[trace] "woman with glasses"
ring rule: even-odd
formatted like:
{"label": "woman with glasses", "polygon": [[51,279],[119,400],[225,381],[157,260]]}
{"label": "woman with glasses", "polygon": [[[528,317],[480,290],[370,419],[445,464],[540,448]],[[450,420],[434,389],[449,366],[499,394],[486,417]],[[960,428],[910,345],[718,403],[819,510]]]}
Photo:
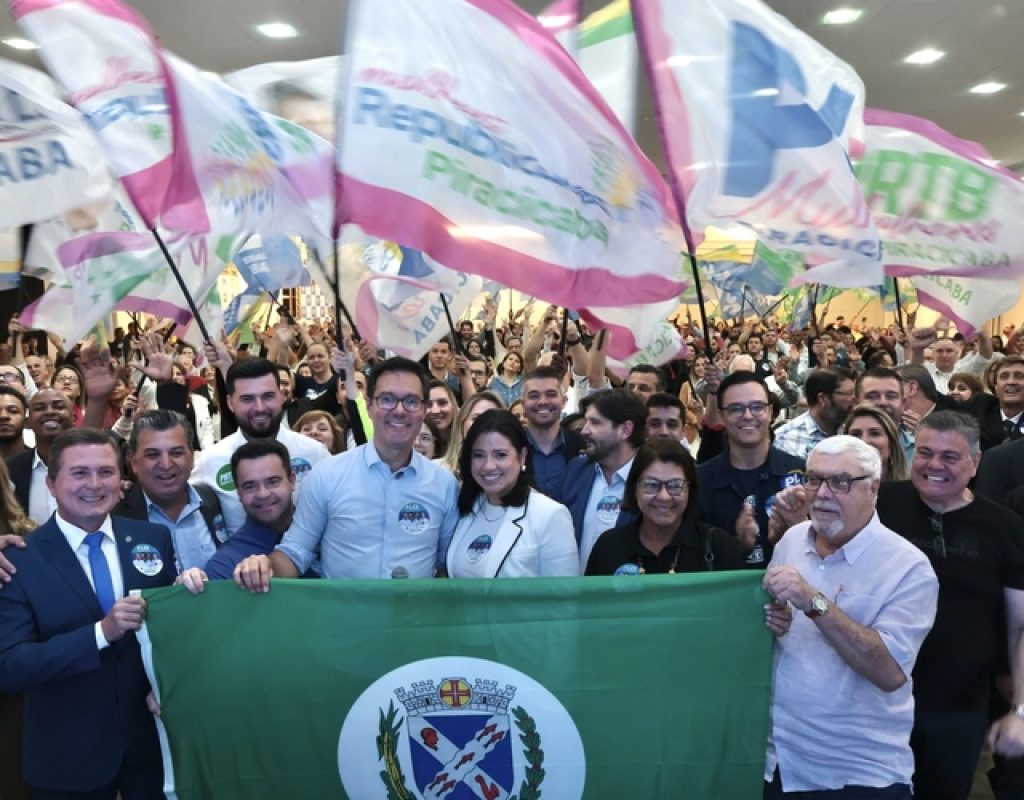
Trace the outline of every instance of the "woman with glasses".
{"label": "woman with glasses", "polygon": [[882,461],[882,480],[905,480],[909,478],[909,466],[899,439],[897,428],[885,411],[869,405],[858,405],[850,413],[843,432],[868,443],[878,451]]}
{"label": "woman with glasses", "polygon": [[53,380],[53,388],[59,391],[67,397],[72,406],[73,423],[75,427],[80,425],[85,413],[85,400],[82,376],[78,369],[68,363],[58,369]]}
{"label": "woman with glasses", "polygon": [[579,574],[579,558],[571,515],[566,507],[532,489],[528,442],[524,428],[509,411],[489,409],[473,422],[465,438],[460,460],[463,481],[458,500],[460,515],[447,555],[447,572],[451,578],[483,578],[575,576]]}
{"label": "woman with glasses", "polygon": [[625,486],[623,508],[640,513],[634,522],[608,530],[597,540],[586,567],[586,575],[632,575],[745,569],[746,558],[735,537],[699,521],[699,485],[694,460],[682,445],[671,439],[647,441],[636,454]]}

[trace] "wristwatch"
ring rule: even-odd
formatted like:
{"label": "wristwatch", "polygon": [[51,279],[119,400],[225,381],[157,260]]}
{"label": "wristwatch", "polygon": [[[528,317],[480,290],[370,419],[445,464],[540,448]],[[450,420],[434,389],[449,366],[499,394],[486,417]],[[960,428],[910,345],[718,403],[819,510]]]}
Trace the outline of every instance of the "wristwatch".
{"label": "wristwatch", "polygon": [[819,592],[813,596],[810,604],[812,608],[804,613],[809,619],[815,619],[827,613],[830,607],[830,604],[825,595]]}

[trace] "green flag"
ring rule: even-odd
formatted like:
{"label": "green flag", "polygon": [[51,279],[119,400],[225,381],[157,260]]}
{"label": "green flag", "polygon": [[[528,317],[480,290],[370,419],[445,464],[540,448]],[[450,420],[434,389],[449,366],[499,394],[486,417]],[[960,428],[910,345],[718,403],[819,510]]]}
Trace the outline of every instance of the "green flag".
{"label": "green flag", "polygon": [[573,579],[402,581],[275,581],[271,593],[252,596],[226,581],[209,584],[203,595],[189,596],[181,586],[147,592],[147,623],[139,639],[160,702],[168,798],[238,798],[465,799],[688,798],[733,800],[760,797],[768,715],[772,636],[763,623],[761,574],[736,573]]}

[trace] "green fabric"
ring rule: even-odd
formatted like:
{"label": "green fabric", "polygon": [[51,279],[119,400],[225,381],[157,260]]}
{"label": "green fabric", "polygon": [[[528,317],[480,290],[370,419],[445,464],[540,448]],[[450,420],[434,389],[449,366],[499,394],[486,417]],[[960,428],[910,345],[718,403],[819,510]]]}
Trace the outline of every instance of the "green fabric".
{"label": "green fabric", "polygon": [[583,22],[578,29],[578,48],[590,47],[612,39],[624,36],[632,36],[634,32],[632,17],[627,4],[623,4],[622,12],[613,16],[602,15],[603,19],[597,16],[602,12],[596,13]]}
{"label": "green fabric", "polygon": [[[576,579],[340,581],[274,581],[271,592],[254,596],[225,581],[208,584],[204,595],[190,596],[181,586],[145,592],[148,607],[143,649],[157,681],[171,754],[177,798],[344,798],[338,767],[339,733],[349,709],[367,687],[387,672],[422,659],[451,655],[484,659],[514,668],[542,684],[569,711],[586,750],[586,798],[689,798],[733,800],[760,797],[768,713],[772,639],[763,622],[761,575],[752,571],[731,573]],[[559,747],[539,730],[549,771]],[[412,775],[404,775],[411,797],[418,797]],[[384,769],[384,761],[369,765],[375,775]],[[390,797],[381,777],[379,798]],[[394,727],[404,731],[402,708]],[[365,737],[378,737],[376,723]]]}

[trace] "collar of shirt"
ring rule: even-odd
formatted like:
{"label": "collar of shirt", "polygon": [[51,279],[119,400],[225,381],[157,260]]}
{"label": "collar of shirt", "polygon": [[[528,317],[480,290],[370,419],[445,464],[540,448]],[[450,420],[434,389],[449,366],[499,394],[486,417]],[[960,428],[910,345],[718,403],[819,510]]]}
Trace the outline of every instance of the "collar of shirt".
{"label": "collar of shirt", "polygon": [[[563,448],[565,444],[565,432],[560,428],[557,436],[554,442],[554,446],[550,452],[553,453]],[[532,449],[538,452],[544,453],[534,440],[528,428],[525,431],[528,442]]]}
{"label": "collar of shirt", "polygon": [[46,465],[42,462],[37,449],[33,453],[33,458],[32,471],[34,472],[40,467],[47,469]]}
{"label": "collar of shirt", "polygon": [[1012,417],[1007,415],[1000,409],[1001,418],[1002,422],[1011,421],[1016,425],[1019,425],[1021,422],[1021,417],[1024,412],[1020,412]]}
{"label": "collar of shirt", "polygon": [[[186,482],[187,502],[178,517],[178,520],[170,520],[175,523],[185,518],[195,511],[199,509],[201,505],[201,499],[192,485]],[[169,519],[166,513],[150,499],[144,490],[142,492],[147,510],[147,519],[155,509],[163,516]]]}
{"label": "collar of shirt", "polygon": [[[71,547],[73,551],[77,551],[81,546],[86,536],[95,531],[87,531],[63,519],[58,511],[54,516],[54,520]],[[113,533],[110,515],[108,514],[98,529],[98,531],[104,534],[111,542],[115,542]]]}
{"label": "collar of shirt", "polygon": [[[878,535],[877,527],[881,525],[880,521],[876,512],[865,526],[849,541],[832,554],[821,560],[826,561],[840,555],[848,564],[853,565],[858,559],[871,545]],[[805,552],[817,554],[817,549],[815,543],[815,536],[812,523],[807,529],[805,544]]]}
{"label": "collar of shirt", "polygon": [[[615,478],[608,483],[609,486],[625,482],[628,476],[635,457],[630,459],[614,473]],[[595,462],[594,465],[595,474],[603,477],[603,471],[599,463]]]}
{"label": "collar of shirt", "polygon": [[393,473],[389,466],[383,462],[371,441],[362,446],[365,463],[368,469],[382,471],[386,475],[398,477],[410,472],[414,477],[421,469],[426,460],[418,451],[412,450],[409,464]]}

